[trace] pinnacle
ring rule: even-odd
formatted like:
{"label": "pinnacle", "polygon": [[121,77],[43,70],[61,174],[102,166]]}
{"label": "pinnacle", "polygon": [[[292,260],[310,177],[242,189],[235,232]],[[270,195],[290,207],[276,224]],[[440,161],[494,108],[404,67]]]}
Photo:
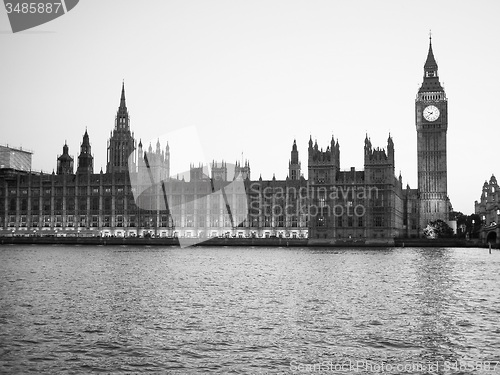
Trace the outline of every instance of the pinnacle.
{"label": "pinnacle", "polygon": [[125,91],[124,86],[124,80],[122,83],[122,89],[120,103],[120,108],[124,108],[126,109]]}
{"label": "pinnacle", "polygon": [[437,70],[437,64],[433,54],[432,45],[432,40],[430,39],[429,43],[429,47],[428,54],[424,67],[425,70]]}

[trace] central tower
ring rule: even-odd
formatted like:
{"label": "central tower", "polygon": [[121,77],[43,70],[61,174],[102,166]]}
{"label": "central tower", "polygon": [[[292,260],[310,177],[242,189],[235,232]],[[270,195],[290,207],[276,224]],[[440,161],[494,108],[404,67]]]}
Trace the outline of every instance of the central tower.
{"label": "central tower", "polygon": [[115,126],[112,132],[108,143],[107,164],[106,173],[124,172],[128,171],[128,162],[129,156],[135,151],[135,142],[133,135],[130,131],[129,121],[130,121],[128,112],[125,101],[124,82],[122,86],[121,98],[115,121]]}
{"label": "central tower", "polygon": [[425,228],[429,222],[439,219],[447,222],[449,214],[449,202],[447,192],[447,145],[448,111],[446,94],[439,80],[437,64],[433,54],[431,37],[430,36],[428,55],[424,67],[424,73],[423,82],[417,94],[415,105],[417,140],[418,186],[420,197],[420,229]]}

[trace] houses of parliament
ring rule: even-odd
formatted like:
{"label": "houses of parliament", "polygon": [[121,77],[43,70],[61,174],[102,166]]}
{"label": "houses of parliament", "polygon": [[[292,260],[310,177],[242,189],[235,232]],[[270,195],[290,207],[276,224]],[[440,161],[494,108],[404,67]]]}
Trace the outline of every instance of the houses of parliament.
{"label": "houses of parliament", "polygon": [[170,176],[170,145],[157,143],[143,148],[142,142],[137,143],[131,131],[123,84],[114,126],[107,145],[107,163],[105,171],[95,172],[89,132],[85,131],[76,161],[69,154],[69,146],[64,144],[53,174],[34,173],[29,165],[18,165],[11,161],[17,150],[4,148],[0,154],[0,230],[2,234],[76,236],[141,236],[194,238],[227,237],[278,237],[338,240],[357,239],[381,241],[397,238],[419,237],[429,222],[438,219],[447,221],[451,207],[447,193],[447,97],[438,77],[438,69],[430,39],[428,54],[424,66],[423,81],[415,98],[415,121],[417,136],[418,187],[413,189],[402,184],[402,177],[395,174],[395,146],[390,135],[384,148],[374,147],[367,134],[364,141],[364,170],[340,170],[340,140],[332,138],[318,142],[308,141],[307,176],[305,180],[295,139],[292,144],[287,179],[281,180],[251,179],[250,162],[234,163],[212,162],[209,172],[201,166],[190,165],[189,178]]}

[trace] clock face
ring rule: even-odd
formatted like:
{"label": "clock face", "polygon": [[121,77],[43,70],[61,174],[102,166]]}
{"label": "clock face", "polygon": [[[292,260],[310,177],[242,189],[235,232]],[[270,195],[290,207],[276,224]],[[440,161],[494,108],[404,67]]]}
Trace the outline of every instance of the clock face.
{"label": "clock face", "polygon": [[431,122],[437,120],[440,114],[439,110],[437,107],[433,105],[430,105],[426,107],[423,112],[423,115],[426,120]]}

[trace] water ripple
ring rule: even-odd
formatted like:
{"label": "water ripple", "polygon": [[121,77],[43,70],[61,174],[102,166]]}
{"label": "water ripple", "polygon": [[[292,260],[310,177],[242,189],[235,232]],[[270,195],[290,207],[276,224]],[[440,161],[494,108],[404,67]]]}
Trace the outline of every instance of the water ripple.
{"label": "water ripple", "polygon": [[200,374],[207,373],[257,374],[306,373],[297,367],[322,363],[333,365],[348,361],[378,363],[444,363],[448,361],[499,361],[500,343],[497,338],[500,333],[499,253],[489,254],[482,249],[310,249],[220,248],[174,249],[114,247],[10,246],[0,248],[0,373],[147,373]]}

